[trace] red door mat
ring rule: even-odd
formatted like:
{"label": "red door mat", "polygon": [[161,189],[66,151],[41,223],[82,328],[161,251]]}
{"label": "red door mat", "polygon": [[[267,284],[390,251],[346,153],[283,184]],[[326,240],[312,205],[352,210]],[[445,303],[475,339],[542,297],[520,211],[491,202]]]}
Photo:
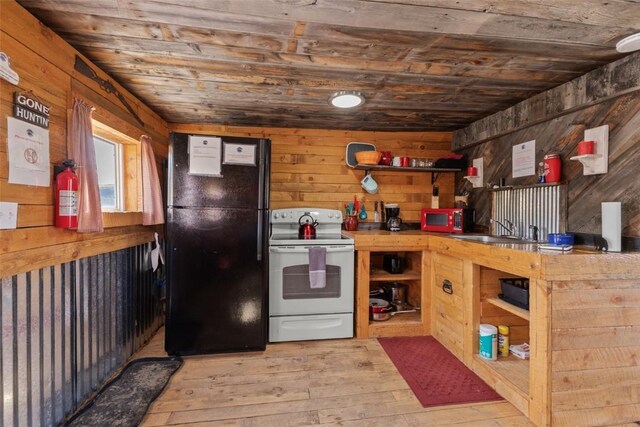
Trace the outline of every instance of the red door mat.
{"label": "red door mat", "polygon": [[431,336],[421,336],[417,337],[404,337],[378,338],[381,345],[422,405],[425,407],[486,401],[502,400],[502,397],[498,394],[435,339]]}

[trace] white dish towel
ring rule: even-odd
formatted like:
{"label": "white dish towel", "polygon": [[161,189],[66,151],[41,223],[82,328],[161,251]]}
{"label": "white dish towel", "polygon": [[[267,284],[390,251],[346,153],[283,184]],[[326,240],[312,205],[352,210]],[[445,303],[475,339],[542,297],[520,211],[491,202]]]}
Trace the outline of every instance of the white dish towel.
{"label": "white dish towel", "polygon": [[308,252],[309,258],[309,270],[310,288],[314,289],[319,288],[326,288],[326,248],[322,247],[310,247]]}

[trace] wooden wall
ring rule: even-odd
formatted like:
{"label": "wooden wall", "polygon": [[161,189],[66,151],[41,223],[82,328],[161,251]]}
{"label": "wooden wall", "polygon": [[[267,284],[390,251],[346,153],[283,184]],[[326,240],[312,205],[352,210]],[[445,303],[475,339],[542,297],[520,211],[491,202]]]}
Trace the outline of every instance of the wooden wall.
{"label": "wooden wall", "polygon": [[[640,157],[640,52],[587,74],[582,77],[473,124],[467,128],[454,132],[453,147],[470,159],[484,157],[485,182],[496,183],[504,176],[508,185],[520,185],[535,184],[536,176],[511,179],[511,146],[536,139],[536,162],[541,161],[546,153],[560,153],[562,160],[562,178],[568,185],[568,232],[601,233],[601,201],[622,201],[623,213],[623,235],[640,237],[640,180],[638,176]],[[584,138],[584,130],[600,126],[608,123],[610,135],[609,156],[609,173],[601,175],[583,176],[581,163],[568,159],[576,155],[577,143]],[[491,193],[485,189],[471,189],[470,184],[464,183],[471,192],[471,202],[476,209],[478,222],[488,227],[491,205]]]}
{"label": "wooden wall", "polygon": [[562,426],[624,425],[640,419],[640,369],[637,358],[640,350],[640,311],[638,304],[640,293],[637,280],[626,280],[622,277],[615,280],[574,280],[570,282],[560,281],[552,282],[552,314],[553,320],[551,332],[552,362],[552,424]]}
{"label": "wooden wall", "polygon": [[[197,134],[208,134],[268,138],[272,140],[271,194],[271,209],[306,206],[335,209],[343,209],[345,203],[353,200],[354,195],[364,202],[369,215],[368,221],[373,221],[373,202],[382,200],[386,203],[398,203],[401,210],[400,216],[406,221],[419,221],[420,208],[430,206],[432,189],[430,172],[381,172],[375,171],[371,174],[379,185],[379,193],[371,196],[362,189],[359,182],[364,176],[364,171],[351,169],[345,163],[346,144],[353,141],[373,143],[378,150],[390,150],[393,155],[405,155],[411,157],[438,158],[450,153],[451,136],[449,132],[364,132],[330,130],[240,127],[210,125],[170,125],[171,129],[178,132]],[[440,191],[440,206],[453,207],[454,177],[452,173],[441,173],[437,181]]]}
{"label": "wooden wall", "polygon": [[[109,228],[103,233],[79,233],[53,227],[53,176],[51,187],[42,187],[8,184],[7,137],[7,116],[13,116],[12,108],[14,92],[29,91],[51,108],[50,126],[49,130],[51,171],[53,175],[53,165],[67,158],[67,118],[70,114],[74,95],[83,97],[96,107],[93,117],[136,139],[143,133],[152,136],[157,160],[166,158],[168,136],[167,123],[116,83],[116,87],[121,91],[145,124],[143,129],[115,97],[101,90],[97,84],[74,71],[75,50],[13,1],[2,1],[0,23],[1,50],[9,56],[12,68],[19,74],[20,80],[17,86],[0,79],[0,201],[18,203],[18,230],[0,230],[0,277],[83,257],[135,245],[150,239],[154,227],[142,227],[140,214],[119,214],[105,215],[105,223]],[[109,76],[94,68],[103,79]]]}

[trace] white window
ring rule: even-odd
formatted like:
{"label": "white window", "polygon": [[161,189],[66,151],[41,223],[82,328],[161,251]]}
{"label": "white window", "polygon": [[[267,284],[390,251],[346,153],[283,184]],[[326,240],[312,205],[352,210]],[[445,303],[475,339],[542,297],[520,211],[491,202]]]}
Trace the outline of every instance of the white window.
{"label": "white window", "polygon": [[100,197],[102,209],[106,211],[123,211],[123,183],[122,174],[123,170],[122,145],[94,135],[94,140],[98,177]]}
{"label": "white window", "polygon": [[[93,136],[96,158],[101,204],[103,212],[120,214],[125,213],[141,212],[142,200],[141,157],[141,146],[139,141],[127,135],[97,121],[93,119]],[[125,223],[117,222],[118,226]]]}

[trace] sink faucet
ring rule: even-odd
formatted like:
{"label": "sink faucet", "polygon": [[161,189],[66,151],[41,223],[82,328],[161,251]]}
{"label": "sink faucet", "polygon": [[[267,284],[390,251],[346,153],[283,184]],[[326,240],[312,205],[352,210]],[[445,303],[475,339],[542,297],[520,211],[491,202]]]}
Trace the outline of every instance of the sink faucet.
{"label": "sink faucet", "polygon": [[493,223],[500,225],[501,227],[507,231],[509,235],[514,236],[516,228],[514,224],[510,220],[506,219],[504,221],[507,225],[498,220],[491,219],[490,222]]}
{"label": "sink faucet", "polygon": [[531,240],[535,242],[539,241],[538,240],[538,232],[539,230],[537,226],[535,225],[529,225],[529,229],[532,230],[531,236]]}

